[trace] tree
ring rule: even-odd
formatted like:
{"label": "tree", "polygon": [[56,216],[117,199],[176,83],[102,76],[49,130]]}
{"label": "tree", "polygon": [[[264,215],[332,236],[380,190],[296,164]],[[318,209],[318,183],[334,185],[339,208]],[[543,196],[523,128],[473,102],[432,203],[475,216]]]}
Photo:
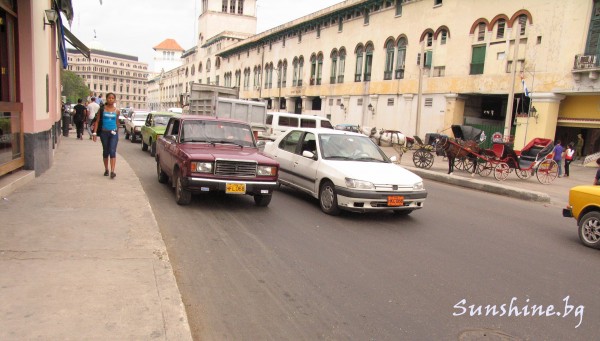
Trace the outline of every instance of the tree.
{"label": "tree", "polygon": [[62,95],[67,98],[67,103],[77,103],[77,99],[85,99],[89,94],[89,89],[81,77],[70,71],[66,70],[61,70],[62,91]]}

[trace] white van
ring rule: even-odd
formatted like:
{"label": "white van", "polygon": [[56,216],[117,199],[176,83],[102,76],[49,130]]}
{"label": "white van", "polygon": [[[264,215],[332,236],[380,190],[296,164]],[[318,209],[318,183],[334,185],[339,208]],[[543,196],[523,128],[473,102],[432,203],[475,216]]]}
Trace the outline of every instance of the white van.
{"label": "white van", "polygon": [[284,112],[267,112],[266,125],[267,129],[264,134],[259,134],[259,137],[266,139],[274,140],[282,133],[292,128],[302,127],[305,128],[325,128],[334,129],[331,123],[327,118],[314,115],[306,115]]}

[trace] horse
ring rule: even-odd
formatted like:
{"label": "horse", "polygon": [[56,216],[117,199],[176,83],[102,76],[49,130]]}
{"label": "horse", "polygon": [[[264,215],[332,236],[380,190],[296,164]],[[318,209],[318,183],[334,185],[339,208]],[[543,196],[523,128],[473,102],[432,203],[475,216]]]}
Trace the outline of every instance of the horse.
{"label": "horse", "polygon": [[476,158],[473,153],[481,154],[481,149],[476,141],[469,140],[467,141],[457,140],[456,143],[451,142],[449,137],[445,136],[441,136],[437,144],[437,148],[443,149],[448,159],[448,174],[452,174],[454,170],[454,163],[456,158],[466,157],[471,159],[475,159],[473,163],[473,167],[470,171],[472,175],[475,173],[477,166]]}
{"label": "horse", "polygon": [[380,146],[388,147],[392,146],[404,146],[406,143],[406,139],[404,135],[400,131],[392,130],[381,129],[378,131],[376,127],[362,127],[361,131],[365,135],[369,136],[373,142]]}

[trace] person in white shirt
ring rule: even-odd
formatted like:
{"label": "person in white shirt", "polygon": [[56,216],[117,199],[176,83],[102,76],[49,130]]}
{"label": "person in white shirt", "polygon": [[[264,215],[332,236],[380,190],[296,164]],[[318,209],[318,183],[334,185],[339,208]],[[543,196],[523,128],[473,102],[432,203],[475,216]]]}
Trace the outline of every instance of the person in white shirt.
{"label": "person in white shirt", "polygon": [[91,97],[91,100],[87,107],[88,112],[87,123],[87,130],[89,134],[89,139],[92,139],[92,121],[95,117],[100,107],[96,102],[96,101],[95,97]]}

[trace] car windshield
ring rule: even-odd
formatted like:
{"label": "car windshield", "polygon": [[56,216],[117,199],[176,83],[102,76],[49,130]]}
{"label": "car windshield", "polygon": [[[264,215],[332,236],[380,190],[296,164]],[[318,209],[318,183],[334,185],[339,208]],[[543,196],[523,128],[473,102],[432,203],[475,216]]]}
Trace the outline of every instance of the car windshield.
{"label": "car windshield", "polygon": [[145,121],[147,117],[148,114],[135,114],[133,118],[134,121]]}
{"label": "car windshield", "polygon": [[383,152],[367,137],[363,136],[340,134],[319,134],[319,139],[323,156],[324,159],[335,160],[366,161],[364,162],[389,162],[389,161]]}
{"label": "car windshield", "polygon": [[255,147],[252,131],[249,126],[232,122],[205,121],[203,120],[186,120],[183,124],[180,139],[181,142],[201,142],[215,144],[230,144],[245,147]]}
{"label": "car windshield", "polygon": [[166,126],[171,116],[163,115],[156,115],[158,116],[154,116],[154,122],[155,126]]}

